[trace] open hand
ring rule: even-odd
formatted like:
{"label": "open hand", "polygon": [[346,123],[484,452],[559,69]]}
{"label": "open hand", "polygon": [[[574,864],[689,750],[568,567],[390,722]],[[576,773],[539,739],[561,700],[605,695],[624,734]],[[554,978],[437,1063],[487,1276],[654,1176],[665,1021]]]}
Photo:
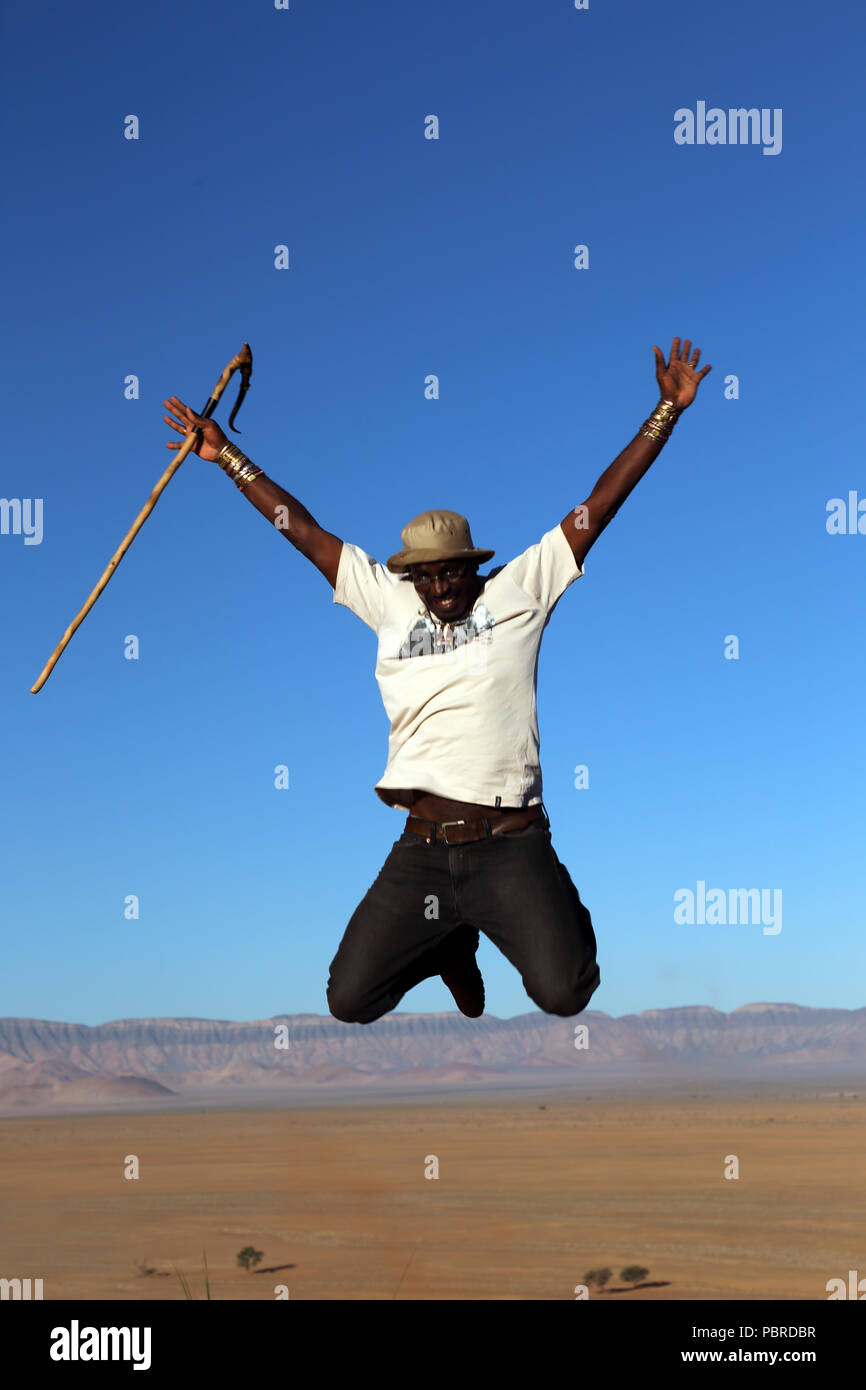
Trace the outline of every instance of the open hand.
{"label": "open hand", "polygon": [[[194,425],[199,425],[202,430],[202,435],[192,447],[192,451],[206,461],[215,461],[227,438],[218,424],[210,418],[204,419],[198,416],[177,397],[172,397],[164,401],[164,405],[175,413],[164,417],[166,423],[179,434],[186,436]],[[166,447],[172,450],[179,450],[182,443],[168,442]]]}
{"label": "open hand", "polygon": [[653,346],[656,362],[656,375],[662,398],[672,400],[681,410],[687,407],[694,401],[700,381],[712,370],[708,364],[699,374],[696,370],[701,350],[695,349],[689,362],[690,340],[685,340],[680,351],[680,340],[677,336],[673,340],[669,363],[665,364],[664,356],[657,346]]}

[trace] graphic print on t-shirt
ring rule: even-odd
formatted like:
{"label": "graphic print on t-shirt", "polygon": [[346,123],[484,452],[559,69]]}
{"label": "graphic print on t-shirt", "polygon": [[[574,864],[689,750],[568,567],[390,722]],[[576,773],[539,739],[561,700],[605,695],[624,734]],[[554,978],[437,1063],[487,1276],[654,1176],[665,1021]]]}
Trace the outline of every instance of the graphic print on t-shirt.
{"label": "graphic print on t-shirt", "polygon": [[468,642],[483,639],[489,642],[496,621],[483,603],[478,603],[468,617],[453,624],[440,624],[427,615],[418,618],[398,652],[399,659],[450,652]]}

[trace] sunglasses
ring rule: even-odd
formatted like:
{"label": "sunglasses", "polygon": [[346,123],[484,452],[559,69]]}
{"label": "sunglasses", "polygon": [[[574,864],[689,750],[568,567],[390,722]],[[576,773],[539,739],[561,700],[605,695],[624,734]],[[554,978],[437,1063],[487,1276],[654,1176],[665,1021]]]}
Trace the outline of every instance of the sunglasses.
{"label": "sunglasses", "polygon": [[[467,577],[467,565],[450,566],[442,570],[438,577],[452,583]],[[436,576],[417,576],[412,572],[413,582],[416,588],[428,588],[435,580]]]}

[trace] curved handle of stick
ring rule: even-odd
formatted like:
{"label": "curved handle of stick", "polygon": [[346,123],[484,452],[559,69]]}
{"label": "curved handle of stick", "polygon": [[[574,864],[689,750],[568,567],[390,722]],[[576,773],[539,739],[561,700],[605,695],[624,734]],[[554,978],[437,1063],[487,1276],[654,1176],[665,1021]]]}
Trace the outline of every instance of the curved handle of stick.
{"label": "curved handle of stick", "polygon": [[[66,646],[105,588],[132,542],[151,513],[162,493],[200,436],[201,430],[196,427],[191,431],[154,487],[147,501],[109,562],[93,591],[66,630],[36,682],[31,688],[31,693],[37,693],[45,683]],[[245,343],[243,348],[224,369],[201,415],[209,419],[234,371],[241,370],[242,384],[238,405],[248,387],[252,365],[252,356],[249,344]]]}

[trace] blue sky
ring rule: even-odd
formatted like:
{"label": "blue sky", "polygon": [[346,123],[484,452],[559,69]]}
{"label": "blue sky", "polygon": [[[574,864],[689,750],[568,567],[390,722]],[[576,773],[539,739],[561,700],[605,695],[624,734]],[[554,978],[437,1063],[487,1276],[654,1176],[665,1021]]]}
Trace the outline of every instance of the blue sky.
{"label": "blue sky", "polygon": [[[542,767],[554,841],[595,921],[603,982],[591,1006],[614,1014],[700,1003],[727,1010],[761,999],[855,1008],[864,1002],[863,610],[866,534],[827,534],[828,500],[866,495],[862,442],[862,12],[852,4],[770,6],[741,1],[677,13],[640,3],[402,3],[149,5],[21,7],[6,15],[4,498],[44,499],[41,543],[0,534],[4,591],[1,1014],[96,1023],[120,1017],[326,1015],[326,973],[345,926],[404,823],[372,791],[385,766],[388,728],[374,679],[375,637],[333,601],[326,582],[211,465],[189,456],[39,695],[29,689],[170,459],[162,400],[173,393],[200,410],[224,364],[249,340],[255,368],[235,441],[328,528],[383,560],[400,547],[400,527],[430,506],[461,511],[500,565],[533,543],[585,497],[658,400],[651,347],[689,336],[713,368],[662,454],[598,542],[545,632],[538,677]],[[676,145],[674,111],[698,105],[783,111],[781,152],[765,156],[760,145]],[[783,927],[675,923],[674,893],[698,886],[782,890]],[[534,1009],[513,967],[483,940],[488,1012],[505,1018]],[[438,979],[405,996],[401,1011],[453,1009]],[[126,634],[140,638],[139,660],[123,659]],[[440,376],[440,399],[424,399],[427,374]],[[274,789],[275,765],[289,766],[289,790]],[[289,246],[289,270],[274,269],[274,247]],[[124,918],[126,895],[140,897],[139,920]],[[439,116],[439,140],[423,138],[427,115]],[[573,268],[576,245],[589,247],[589,269]],[[739,637],[739,660],[724,659],[727,635]],[[123,398],[129,373],[140,379],[139,399]],[[139,139],[123,138],[128,115],[139,117]],[[589,787],[574,788],[576,765],[589,767]],[[235,383],[216,414],[225,429]]]}

